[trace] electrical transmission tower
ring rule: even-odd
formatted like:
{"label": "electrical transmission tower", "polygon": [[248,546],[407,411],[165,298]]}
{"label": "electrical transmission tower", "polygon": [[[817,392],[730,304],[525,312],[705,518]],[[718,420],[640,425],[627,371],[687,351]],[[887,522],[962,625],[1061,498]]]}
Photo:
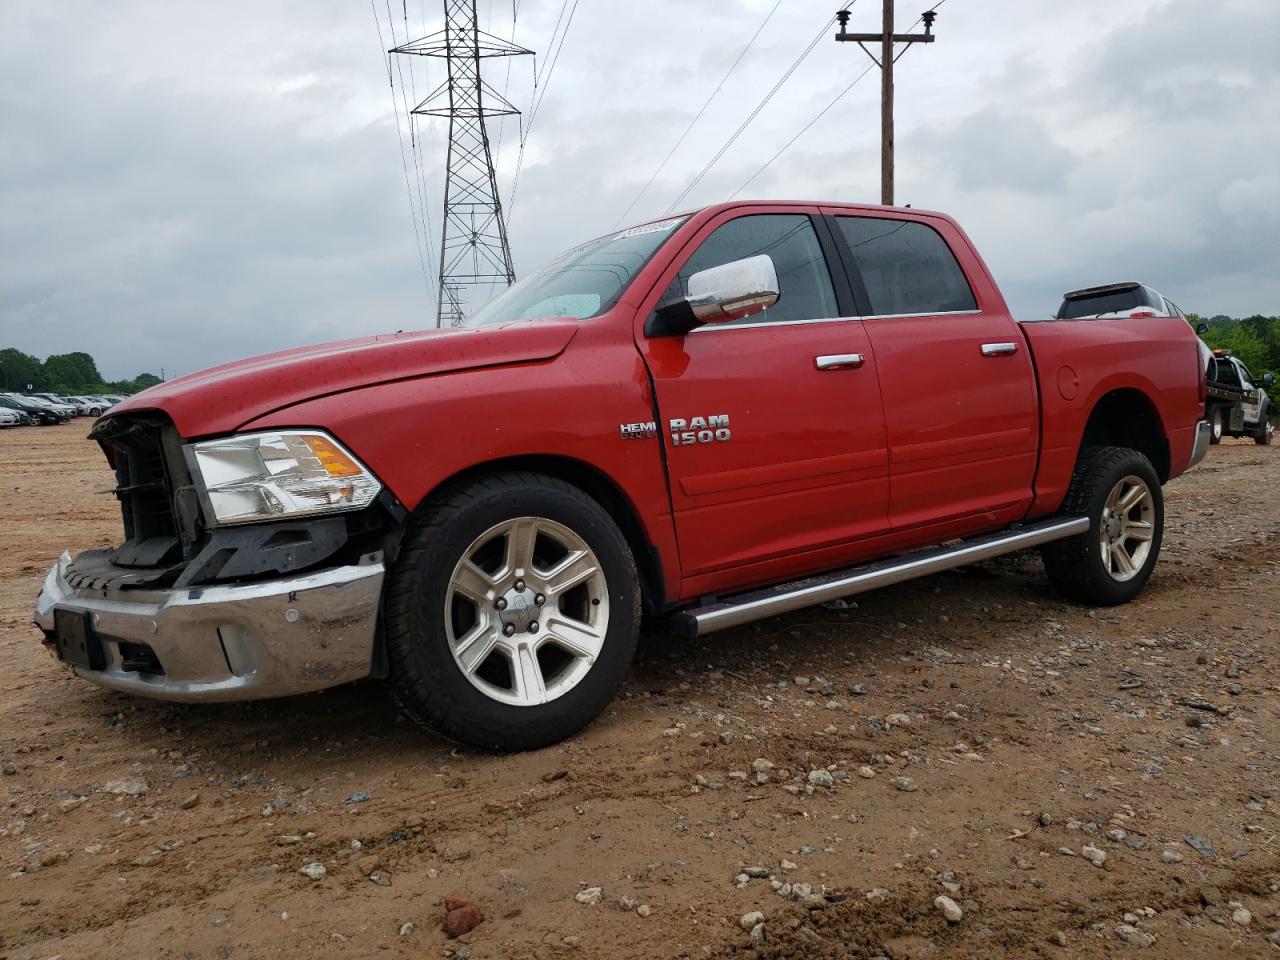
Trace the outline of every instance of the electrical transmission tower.
{"label": "electrical transmission tower", "polygon": [[475,0],[444,0],[445,28],[421,39],[392,48],[391,53],[443,58],[447,61],[448,78],[412,109],[411,114],[449,118],[449,134],[438,289],[438,325],[459,326],[464,320],[461,288],[514,283],[515,277],[485,121],[488,116],[518,115],[520,111],[482,79],[480,64],[484,58],[532,54],[529,50],[479,30]]}

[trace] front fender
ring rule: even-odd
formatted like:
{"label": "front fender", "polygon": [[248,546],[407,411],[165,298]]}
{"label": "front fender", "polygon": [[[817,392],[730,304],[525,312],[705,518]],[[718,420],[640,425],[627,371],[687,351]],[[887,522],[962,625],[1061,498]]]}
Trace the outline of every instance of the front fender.
{"label": "front fender", "polygon": [[654,420],[652,396],[648,375],[626,329],[624,341],[609,335],[616,330],[599,319],[588,324],[563,354],[547,361],[452,373],[374,385],[295,404],[246,423],[244,431],[309,426],[328,430],[372,470],[403,506],[412,510],[444,482],[489,463],[547,456],[582,463],[606,477],[632,506],[649,544],[657,549],[668,581],[668,596],[678,584],[679,567],[659,436],[626,439],[621,426]]}

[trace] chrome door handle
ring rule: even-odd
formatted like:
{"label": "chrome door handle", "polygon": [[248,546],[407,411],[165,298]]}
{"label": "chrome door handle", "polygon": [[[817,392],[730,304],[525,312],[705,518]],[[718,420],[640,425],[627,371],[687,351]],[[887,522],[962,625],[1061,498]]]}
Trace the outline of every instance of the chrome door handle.
{"label": "chrome door handle", "polygon": [[851,354],[825,355],[816,356],[814,360],[815,366],[818,370],[852,369],[861,367],[865,361],[863,354],[853,353]]}
{"label": "chrome door handle", "polygon": [[982,343],[981,350],[983,357],[994,357],[1011,355],[1017,352],[1017,344],[1013,342]]}

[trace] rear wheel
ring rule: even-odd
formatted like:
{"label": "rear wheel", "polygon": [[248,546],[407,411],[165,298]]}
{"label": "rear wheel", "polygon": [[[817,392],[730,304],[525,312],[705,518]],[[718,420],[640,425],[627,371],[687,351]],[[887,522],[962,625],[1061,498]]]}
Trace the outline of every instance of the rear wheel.
{"label": "rear wheel", "polygon": [[587,726],[612,698],[633,657],[640,618],[640,591],[635,563],[625,537],[601,506],[576,488],[549,476],[521,473],[488,477],[446,494],[413,521],[388,583],[385,625],[393,691],[399,704],[413,717],[454,740],[486,749],[523,750],[552,744]]}
{"label": "rear wheel", "polygon": [[1211,422],[1211,428],[1210,443],[1214,445],[1219,444],[1223,435],[1224,426],[1223,422],[1222,409],[1219,407],[1213,411]]}
{"label": "rear wheel", "polygon": [[1162,540],[1164,512],[1161,486],[1154,468],[1144,455],[1130,448],[1094,447],[1083,450],[1063,507],[1064,514],[1089,518],[1091,528],[1085,533],[1044,546],[1042,553],[1049,579],[1057,589],[1074,600],[1104,606],[1126,603],[1142,592],[1156,564]]}

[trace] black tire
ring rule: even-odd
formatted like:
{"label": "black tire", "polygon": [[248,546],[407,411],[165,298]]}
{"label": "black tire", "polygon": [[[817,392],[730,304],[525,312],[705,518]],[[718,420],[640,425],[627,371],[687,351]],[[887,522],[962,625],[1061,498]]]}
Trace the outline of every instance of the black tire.
{"label": "black tire", "polygon": [[1267,405],[1263,405],[1260,411],[1259,428],[1259,432],[1254,435],[1255,443],[1259,445],[1269,445],[1271,442],[1271,432],[1269,429],[1269,410]]}
{"label": "black tire", "polygon": [[[565,739],[588,725],[611,700],[630,667],[637,641],[641,614],[641,594],[635,561],[626,539],[605,510],[578,488],[547,475],[520,472],[490,476],[444,492],[413,516],[389,578],[384,603],[384,626],[392,691],[397,703],[413,718],[441,734],[466,745],[499,751],[534,750]],[[498,524],[530,515],[565,526],[584,541],[597,558],[608,594],[608,620],[600,653],[575,685],[550,701],[536,705],[516,705],[491,698],[468,679],[455,660],[447,634],[445,604],[454,567],[476,539]]]}
{"label": "black tire", "polygon": [[[1062,509],[1064,516],[1088,516],[1091,525],[1088,532],[1043,546],[1042,553],[1047,574],[1054,587],[1071,599],[1092,605],[1111,606],[1129,602],[1143,590],[1157,562],[1162,541],[1164,510],[1160,481],[1150,461],[1142,454],[1130,448],[1114,447],[1091,447],[1082,451]],[[1118,484],[1128,478],[1136,478],[1146,485],[1152,499],[1151,540],[1143,561],[1129,579],[1121,580],[1111,573],[1101,544],[1103,515],[1109,497]]]}
{"label": "black tire", "polygon": [[1210,444],[1215,445],[1219,444],[1223,436],[1224,428],[1221,406],[1214,409],[1211,419]]}

